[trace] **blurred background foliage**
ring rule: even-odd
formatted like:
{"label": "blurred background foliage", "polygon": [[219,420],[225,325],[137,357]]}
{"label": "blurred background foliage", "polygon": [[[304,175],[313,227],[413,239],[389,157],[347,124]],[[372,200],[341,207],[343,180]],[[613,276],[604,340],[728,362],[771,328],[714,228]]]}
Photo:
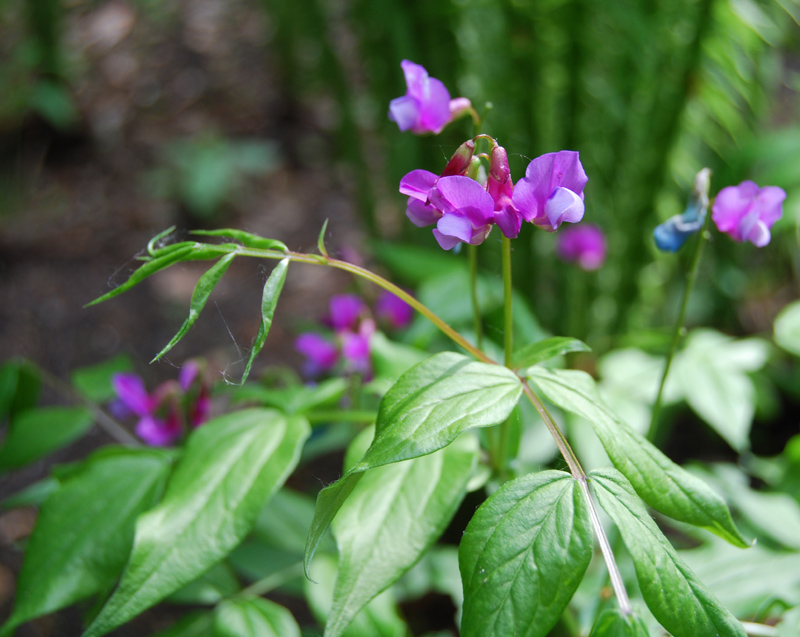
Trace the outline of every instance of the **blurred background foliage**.
{"label": "blurred background foliage", "polygon": [[[716,234],[706,257],[690,314],[690,324],[713,324],[730,333],[753,333],[768,330],[777,311],[796,294],[799,267],[797,227],[800,209],[800,135],[797,94],[800,77],[800,3],[796,0],[694,0],[599,2],[584,0],[453,0],[438,2],[399,0],[262,0],[264,34],[279,70],[289,119],[311,115],[336,150],[323,152],[298,142],[300,157],[317,155],[336,172],[342,168],[365,229],[373,240],[399,239],[435,250],[429,232],[406,223],[397,184],[402,174],[419,167],[438,172],[457,145],[473,134],[469,120],[458,121],[437,138],[401,134],[386,117],[388,102],[405,91],[399,61],[406,58],[424,65],[456,95],[468,96],[481,112],[488,101],[493,105],[483,128],[509,150],[514,178],[519,180],[530,157],[564,148],[579,150],[589,177],[586,220],[600,225],[608,235],[609,259],[599,273],[587,274],[555,261],[553,236],[526,226],[514,246],[516,283],[545,329],[586,339],[600,352],[655,328],[646,342],[657,350],[667,343],[658,333],[672,322],[681,291],[686,255],[657,254],[651,238],[654,226],[683,209],[694,174],[705,165],[714,169],[712,192],[748,178],[783,187],[789,193],[784,218],[774,229],[775,241],[765,250],[735,244]],[[67,13],[105,5],[131,6],[154,21],[170,19],[172,4],[43,0],[2,0],[0,11],[6,25],[0,67],[0,131],[13,131],[33,111],[62,133],[80,127],[73,89],[88,70],[75,51],[75,37],[65,38],[63,24]],[[280,163],[275,147],[258,140],[229,141],[214,130],[198,132],[195,139],[164,140],[143,181],[153,196],[173,198],[194,217],[222,222],[226,203],[235,197],[246,177],[273,172]],[[499,238],[494,236],[480,254],[488,273],[499,272]],[[110,13],[110,29],[125,32],[125,12]]]}

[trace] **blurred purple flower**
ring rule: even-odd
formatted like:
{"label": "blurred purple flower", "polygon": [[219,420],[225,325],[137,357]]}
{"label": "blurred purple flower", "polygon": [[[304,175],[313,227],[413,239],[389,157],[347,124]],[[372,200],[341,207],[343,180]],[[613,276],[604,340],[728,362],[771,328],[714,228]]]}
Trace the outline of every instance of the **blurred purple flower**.
{"label": "blurred purple flower", "polygon": [[512,200],[515,207],[526,220],[550,232],[556,231],[563,222],[575,223],[581,220],[584,214],[584,196],[583,191],[588,179],[583,168],[577,151],[561,151],[543,155],[532,160],[526,170],[526,176],[517,183],[514,189]]}
{"label": "blurred purple flower", "polygon": [[302,354],[306,357],[305,371],[307,375],[314,376],[332,369],[338,361],[339,354],[336,345],[330,342],[318,334],[309,332],[300,334],[295,341],[295,350]]}
{"label": "blurred purple flower", "polygon": [[184,363],[179,372],[178,380],[181,388],[187,392],[199,374],[199,366],[197,362],[193,360],[191,360]]}
{"label": "blurred purple flower", "polygon": [[654,239],[658,248],[663,251],[675,252],[681,248],[690,236],[701,229],[706,219],[711,172],[709,168],[705,168],[697,173],[693,190],[684,213],[672,217],[654,229]]}
{"label": "blurred purple flower", "polygon": [[712,218],[718,229],[739,242],[749,241],[758,247],[765,247],[771,240],[770,228],[782,215],[782,204],[786,197],[785,190],[771,185],[760,189],[753,181],[745,181],[737,186],[726,187],[718,193],[714,201]]}
{"label": "blurred purple flower", "polygon": [[417,134],[433,133],[438,134],[452,119],[471,107],[470,101],[464,98],[451,99],[448,90],[440,80],[430,77],[425,68],[407,60],[402,60],[401,65],[407,85],[406,94],[391,101],[388,116],[390,120],[396,122],[401,131],[408,130]]}
{"label": "blurred purple flower", "polygon": [[371,366],[371,339],[375,329],[374,321],[370,319],[366,319],[361,322],[358,332],[344,332],[340,335],[342,346],[342,355],[346,362],[348,370],[352,372],[361,374],[365,380],[371,380],[372,373]]}
{"label": "blurred purple flower", "polygon": [[413,318],[414,311],[412,307],[403,300],[387,290],[383,290],[377,300],[375,306],[375,311],[378,317],[386,321],[395,330],[401,329],[409,325]]}
{"label": "blurred purple flower", "polygon": [[589,271],[599,269],[603,264],[606,257],[606,246],[605,235],[601,229],[592,225],[582,225],[564,229],[558,236],[556,251],[559,257],[566,261],[577,263],[583,269]]}
{"label": "blurred purple flower", "polygon": [[135,428],[136,434],[149,446],[167,446],[177,440],[182,435],[182,427],[180,418],[172,406],[166,419],[156,417],[156,413],[169,389],[167,384],[162,385],[153,395],[147,393],[143,380],[138,375],[126,373],[112,375],[112,387],[117,395],[118,405],[111,410],[118,414],[120,405],[140,418]]}
{"label": "blurred purple flower", "polygon": [[361,298],[355,295],[350,294],[334,295],[329,301],[329,321],[334,330],[338,332],[344,330],[352,330],[358,322],[360,316],[365,309],[365,305]]}

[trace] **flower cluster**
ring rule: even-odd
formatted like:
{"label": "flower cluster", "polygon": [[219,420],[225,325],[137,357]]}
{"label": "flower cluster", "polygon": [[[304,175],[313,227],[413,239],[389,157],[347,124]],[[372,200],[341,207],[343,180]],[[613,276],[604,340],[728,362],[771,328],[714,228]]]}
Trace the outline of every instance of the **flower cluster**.
{"label": "flower cluster", "polygon": [[141,377],[131,373],[121,373],[112,375],[112,385],[117,397],[110,405],[110,409],[115,416],[122,419],[134,416],[139,418],[134,431],[146,444],[157,447],[168,446],[179,440],[187,429],[187,425],[194,427],[200,426],[209,419],[211,407],[209,387],[201,372],[201,364],[195,361],[188,361],[180,370],[178,380],[167,381],[158,386],[152,393],[148,393]]}
{"label": "flower cluster", "polygon": [[[310,376],[316,376],[330,371],[343,361],[345,373],[358,374],[368,380],[371,376],[371,339],[376,329],[376,325],[366,305],[360,297],[348,294],[333,296],[329,302],[329,312],[323,321],[333,332],[332,339],[315,332],[307,332],[299,335],[295,342],[295,349],[307,358],[303,371]],[[375,306],[375,316],[393,329],[400,329],[407,326],[413,318],[413,309],[401,299],[385,290],[377,300]]]}
{"label": "flower cluster", "polygon": [[399,191],[409,197],[406,214],[418,228],[436,224],[433,234],[442,248],[450,250],[460,242],[478,245],[484,241],[495,223],[507,238],[517,238],[523,220],[554,233],[563,222],[576,223],[584,216],[584,188],[588,180],[580,161],[578,151],[561,151],[540,156],[529,163],[525,176],[515,186],[511,178],[506,149],[494,142],[490,157],[489,175],[483,185],[476,178],[479,172],[475,170],[474,140],[469,140],[459,147],[440,176],[424,170],[414,170],[401,179]]}
{"label": "flower cluster", "polygon": [[[749,241],[758,247],[765,247],[771,240],[770,228],[782,217],[782,205],[786,197],[785,190],[775,186],[760,187],[752,181],[745,181],[736,186],[730,186],[722,189],[716,196],[712,209],[712,218],[719,231],[727,234],[737,242]],[[703,226],[709,203],[708,195],[711,171],[705,167],[697,174],[693,192],[688,205],[684,213],[673,217],[657,227],[654,232],[655,243],[660,250],[674,252],[681,248],[688,238]]]}

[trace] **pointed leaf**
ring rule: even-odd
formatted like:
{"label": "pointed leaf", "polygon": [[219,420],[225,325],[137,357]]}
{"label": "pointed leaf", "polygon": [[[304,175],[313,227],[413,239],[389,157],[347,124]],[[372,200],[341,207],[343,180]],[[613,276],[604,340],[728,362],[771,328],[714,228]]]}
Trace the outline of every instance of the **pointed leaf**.
{"label": "pointed leaf", "polygon": [[342,507],[332,524],[339,551],[339,569],[335,587],[333,604],[325,630],[326,637],[340,636],[357,612],[412,567],[439,537],[449,523],[463,499],[478,456],[477,439],[473,436],[461,436],[448,447],[426,456],[377,468],[366,473]]}
{"label": "pointed leaf", "polygon": [[588,510],[576,482],[569,474],[558,471],[544,471],[522,477],[507,483],[490,497],[476,512],[465,531],[459,550],[459,564],[464,584],[463,637],[485,637],[510,635],[545,636],[558,620],[584,575],[592,556],[592,534]]}
{"label": "pointed leaf", "polygon": [[605,610],[597,620],[589,637],[649,637],[649,632],[643,620],[635,615],[622,613],[619,608]]}
{"label": "pointed leaf", "polygon": [[248,248],[270,250],[276,250],[288,252],[288,247],[281,241],[266,238],[240,230],[234,229],[216,229],[214,230],[193,230],[190,234],[208,236],[216,236],[229,237],[240,242],[244,246]]}
{"label": "pointed leaf", "polygon": [[21,467],[49,454],[81,437],[91,427],[93,420],[91,410],[81,407],[48,407],[28,410],[20,413],[12,420],[9,433],[0,449],[0,472]]}
{"label": "pointed leaf", "polygon": [[305,572],[321,538],[333,518],[364,472],[372,468],[426,455],[445,447],[468,429],[496,425],[505,421],[518,401],[522,388],[519,377],[504,367],[474,361],[459,354],[444,351],[413,367],[400,377],[382,399],[376,424],[376,436],[363,458],[336,483],[319,492],[314,518],[306,546]]}
{"label": "pointed leaf", "polygon": [[211,293],[224,275],[235,257],[235,253],[230,253],[221,257],[217,263],[201,276],[196,285],[191,298],[189,315],[178,332],[170,341],[156,356],[150,363],[158,360],[178,343],[194,324],[202,311],[209,298]]}
{"label": "pointed leaf", "polygon": [[300,417],[287,417],[273,410],[251,409],[232,413],[216,419],[193,432],[188,441],[185,452],[168,485],[162,503],[138,519],[134,546],[127,568],[117,589],[88,630],[86,636],[97,637],[124,623],[196,578],[228,554],[251,530],[261,509],[272,493],[279,488],[296,464],[303,444],[309,433],[308,423]]}
{"label": "pointed leaf", "polygon": [[254,598],[250,599],[234,599],[225,601],[218,605],[215,611],[214,632],[214,637],[300,637],[300,629],[291,613],[284,607],[263,598]]}
{"label": "pointed leaf", "polygon": [[108,447],[89,458],[43,505],[27,549],[18,584],[15,608],[9,625],[15,625],[68,606],[77,601],[109,590],[125,566],[133,540],[136,519],[139,514],[153,505],[162,491],[171,466],[169,456],[159,451],[143,449],[125,449]]}
{"label": "pointed leaf", "polygon": [[143,264],[132,273],[126,281],[109,292],[90,302],[84,307],[89,307],[107,300],[123,293],[127,291],[153,274],[183,260],[191,254],[195,249],[191,246],[183,246],[183,247],[163,255],[151,259]]}
{"label": "pointed leaf", "polygon": [[637,577],[643,597],[654,616],[674,637],[696,637],[700,635],[717,635],[721,637],[745,637],[744,627],[722,605],[681,559],[655,523],[625,477],[613,468],[590,473],[590,478],[599,502],[617,526],[624,542],[633,559]]}
{"label": "pointed leaf", "polygon": [[651,506],[674,519],[707,529],[733,544],[743,548],[749,546],[734,524],[725,501],[703,481],[674,463],[649,442],[611,412],[599,396],[593,379],[583,371],[551,370],[533,366],[528,372],[529,378],[537,384],[552,403],[589,421],[615,467],[628,478],[641,498]]}
{"label": "pointed leaf", "polygon": [[97,365],[75,369],[69,374],[73,387],[83,396],[94,403],[104,403],[114,398],[115,394],[112,384],[112,376],[116,373],[132,371],[133,367],[130,358],[125,354],[121,354]]}
{"label": "pointed leaf", "polygon": [[570,352],[591,351],[591,348],[580,340],[569,337],[552,337],[528,345],[515,352],[513,358],[513,367],[516,369],[522,369]]}
{"label": "pointed leaf", "polygon": [[289,259],[285,258],[278,263],[268,278],[263,289],[261,306],[262,314],[261,323],[240,383],[244,384],[249,375],[251,367],[256,357],[263,347],[270,330],[279,298],[285,282],[289,263]]}

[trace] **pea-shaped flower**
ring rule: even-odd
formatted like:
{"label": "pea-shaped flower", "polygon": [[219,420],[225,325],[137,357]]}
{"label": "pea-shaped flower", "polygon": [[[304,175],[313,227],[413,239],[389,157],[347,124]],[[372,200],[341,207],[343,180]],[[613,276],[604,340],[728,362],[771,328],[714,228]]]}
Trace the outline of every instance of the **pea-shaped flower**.
{"label": "pea-shaped flower", "polygon": [[524,219],[550,232],[556,231],[563,222],[575,223],[580,221],[584,214],[584,196],[583,191],[588,179],[580,161],[578,151],[561,151],[553,153],[549,153],[536,158],[527,166],[525,178],[519,180],[514,188],[512,202]]}
{"label": "pea-shaped flower", "polygon": [[714,202],[712,218],[718,229],[739,242],[749,241],[758,247],[763,247],[769,243],[771,238],[770,229],[782,215],[782,204],[786,197],[785,190],[771,185],[760,189],[753,181],[745,181],[737,186],[726,187],[719,192]]}
{"label": "pea-shaped flower", "polygon": [[451,99],[449,92],[440,80],[430,77],[424,67],[404,59],[401,63],[407,86],[406,95],[391,100],[388,115],[390,120],[396,122],[401,131],[410,131],[417,134],[433,133],[438,134],[447,124],[466,110],[471,109],[471,104],[467,98]]}

